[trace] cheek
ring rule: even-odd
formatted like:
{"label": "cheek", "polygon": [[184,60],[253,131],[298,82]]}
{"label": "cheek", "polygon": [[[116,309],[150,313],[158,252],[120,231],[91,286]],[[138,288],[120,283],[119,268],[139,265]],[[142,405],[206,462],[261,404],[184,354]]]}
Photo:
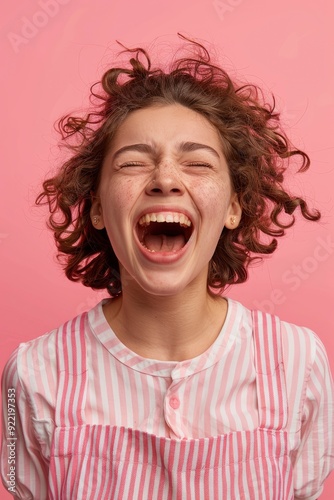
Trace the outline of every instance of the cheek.
{"label": "cheek", "polygon": [[198,205],[202,208],[203,212],[203,216],[214,217],[217,221],[221,216],[222,220],[225,216],[227,208],[229,204],[231,195],[231,191],[229,185],[223,182],[212,182],[210,183],[205,183],[198,187],[197,192]]}
{"label": "cheek", "polygon": [[114,181],[111,186],[109,190],[103,193],[104,203],[104,215],[112,214],[117,217],[121,214],[126,213],[131,209],[132,203],[135,199],[135,195],[133,187],[133,183],[131,179],[128,179],[122,182]]}

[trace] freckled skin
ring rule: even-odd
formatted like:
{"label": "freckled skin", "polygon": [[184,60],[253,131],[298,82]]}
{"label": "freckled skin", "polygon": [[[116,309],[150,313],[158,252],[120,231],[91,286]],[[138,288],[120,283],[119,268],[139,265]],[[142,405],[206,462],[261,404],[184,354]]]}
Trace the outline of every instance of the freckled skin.
{"label": "freckled skin", "polygon": [[[154,106],[131,112],[119,128],[103,163],[101,180],[91,214],[100,216],[100,228],[105,227],[114,250],[119,260],[124,294],[128,287],[142,293],[164,296],[176,295],[197,283],[201,288],[207,280],[208,264],[213,254],[222,230],[232,229],[230,222],[231,216],[240,216],[241,210],[232,188],[218,132],[205,117],[179,104]],[[153,263],[143,255],[134,237],[135,227],[140,213],[157,205],[165,207],[173,206],[190,214],[193,225],[193,233],[186,252],[178,261],[171,263]],[[187,142],[203,144],[213,149],[218,155],[204,148],[188,151],[180,150],[180,144]],[[135,144],[149,145],[151,149],[147,151],[128,150],[121,153],[113,160],[114,155],[120,148]]]}

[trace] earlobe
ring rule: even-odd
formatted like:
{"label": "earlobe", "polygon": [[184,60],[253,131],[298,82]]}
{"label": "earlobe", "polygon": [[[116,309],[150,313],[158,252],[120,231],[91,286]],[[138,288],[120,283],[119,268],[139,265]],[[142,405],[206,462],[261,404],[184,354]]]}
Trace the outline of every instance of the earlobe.
{"label": "earlobe", "polygon": [[99,197],[95,196],[92,196],[92,205],[90,211],[90,215],[91,221],[93,225],[95,228],[100,230],[104,228],[104,223],[102,209]]}
{"label": "earlobe", "polygon": [[235,192],[232,196],[228,213],[225,224],[225,227],[229,229],[235,229],[239,225],[241,218],[242,214],[242,210],[236,193]]}

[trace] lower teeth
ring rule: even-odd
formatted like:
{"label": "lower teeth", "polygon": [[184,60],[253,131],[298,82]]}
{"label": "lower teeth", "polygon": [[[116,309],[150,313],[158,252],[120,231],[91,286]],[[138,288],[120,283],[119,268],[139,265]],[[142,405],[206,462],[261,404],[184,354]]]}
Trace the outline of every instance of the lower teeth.
{"label": "lower teeth", "polygon": [[146,248],[149,252],[153,253],[157,253],[155,252],[157,251],[149,249],[143,242],[141,242],[142,246]]}

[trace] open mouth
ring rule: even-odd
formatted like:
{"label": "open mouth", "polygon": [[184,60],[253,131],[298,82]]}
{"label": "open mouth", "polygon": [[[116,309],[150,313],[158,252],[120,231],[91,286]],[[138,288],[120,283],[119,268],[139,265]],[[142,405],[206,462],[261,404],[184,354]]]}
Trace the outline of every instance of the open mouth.
{"label": "open mouth", "polygon": [[140,243],[143,246],[151,252],[175,253],[182,249],[188,241],[193,231],[191,221],[186,215],[178,213],[159,214],[153,213],[144,215],[139,221],[137,225],[137,232]]}

